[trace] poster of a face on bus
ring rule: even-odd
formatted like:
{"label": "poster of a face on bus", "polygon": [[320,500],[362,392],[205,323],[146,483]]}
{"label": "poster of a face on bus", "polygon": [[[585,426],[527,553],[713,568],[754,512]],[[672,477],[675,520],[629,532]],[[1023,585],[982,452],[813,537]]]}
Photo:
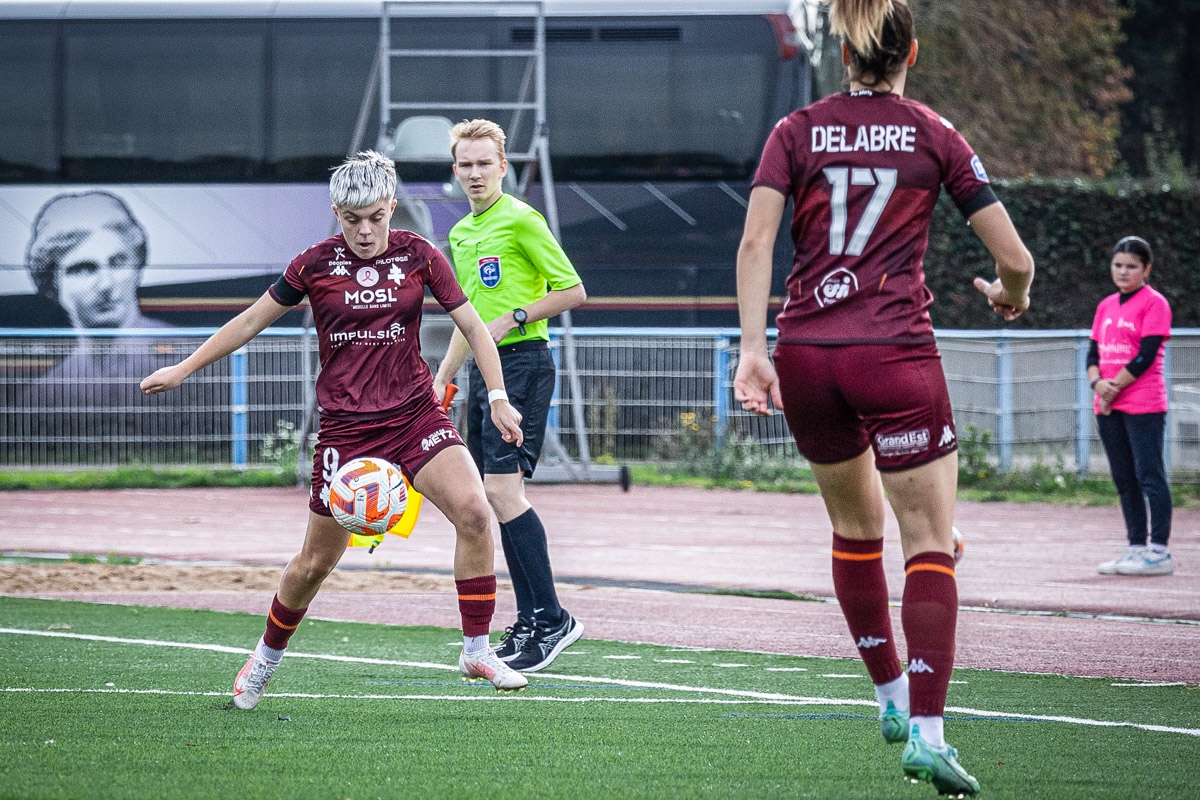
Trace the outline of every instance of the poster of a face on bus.
{"label": "poster of a face on bus", "polygon": [[204,185],[5,186],[0,193],[0,303],[6,328],[70,327],[77,330],[161,327],[165,325],[219,325],[255,300],[282,271],[290,259],[324,234],[333,233],[327,186],[318,184],[261,186]]}

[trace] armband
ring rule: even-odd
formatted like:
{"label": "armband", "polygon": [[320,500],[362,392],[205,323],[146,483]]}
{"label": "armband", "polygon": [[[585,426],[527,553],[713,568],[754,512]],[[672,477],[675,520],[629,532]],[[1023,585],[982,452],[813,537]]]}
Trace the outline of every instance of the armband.
{"label": "armband", "polygon": [[488,392],[488,401],[489,405],[499,400],[508,401],[508,396],[505,389],[493,389]]}

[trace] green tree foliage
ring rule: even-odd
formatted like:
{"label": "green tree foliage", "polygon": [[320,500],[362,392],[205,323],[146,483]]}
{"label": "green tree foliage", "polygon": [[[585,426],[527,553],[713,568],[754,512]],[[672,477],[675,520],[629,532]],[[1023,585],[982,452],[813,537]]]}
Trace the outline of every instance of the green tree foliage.
{"label": "green tree foliage", "polygon": [[1131,13],[1122,26],[1127,38],[1116,54],[1133,69],[1129,84],[1135,97],[1124,106],[1119,146],[1123,163],[1131,175],[1180,183],[1200,175],[1200,106],[1195,97],[1195,81],[1200,75],[1200,0],[1121,0]]}
{"label": "green tree foliage", "polygon": [[1128,13],[1117,0],[913,0],[921,57],[910,75],[906,94],[927,104],[953,122],[980,155],[989,171],[996,177],[1105,177],[1114,166],[1121,104],[1132,97],[1126,85],[1130,72],[1114,54],[1122,41],[1121,22]]}
{"label": "green tree foliage", "polygon": [[[1156,253],[1150,283],[1171,301],[1175,327],[1200,327],[1200,245],[1200,195],[1188,189],[1152,190],[1076,181],[1020,181],[997,187],[997,191],[1037,263],[1030,311],[1008,326],[1027,329],[1090,328],[1097,302],[1115,291],[1108,268],[1112,246],[1125,235],[1140,235],[1150,242]],[[931,313],[935,327],[980,329],[1003,326],[971,284],[972,276],[994,277],[994,262],[944,192],[934,216],[925,263],[927,284],[936,297]]]}

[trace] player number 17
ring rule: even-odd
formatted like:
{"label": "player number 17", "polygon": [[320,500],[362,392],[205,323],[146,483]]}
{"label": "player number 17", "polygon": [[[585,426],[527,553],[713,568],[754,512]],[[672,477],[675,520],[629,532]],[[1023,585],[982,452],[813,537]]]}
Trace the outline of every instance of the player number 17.
{"label": "player number 17", "polygon": [[[832,187],[831,199],[830,250],[831,255],[842,255],[857,256],[861,255],[897,184],[897,169],[871,168],[826,167],[823,172]],[[847,204],[850,185],[859,186],[876,186],[864,213],[856,226],[848,246],[845,242],[848,217]]]}

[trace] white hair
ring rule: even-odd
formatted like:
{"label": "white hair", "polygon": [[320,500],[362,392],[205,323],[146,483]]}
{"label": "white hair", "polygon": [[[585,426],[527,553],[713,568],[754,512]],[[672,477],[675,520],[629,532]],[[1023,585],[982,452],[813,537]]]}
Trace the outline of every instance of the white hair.
{"label": "white hair", "polygon": [[393,160],[373,150],[359,152],[333,171],[330,181],[330,198],[333,205],[339,208],[363,208],[394,197],[397,185],[397,177]]}

